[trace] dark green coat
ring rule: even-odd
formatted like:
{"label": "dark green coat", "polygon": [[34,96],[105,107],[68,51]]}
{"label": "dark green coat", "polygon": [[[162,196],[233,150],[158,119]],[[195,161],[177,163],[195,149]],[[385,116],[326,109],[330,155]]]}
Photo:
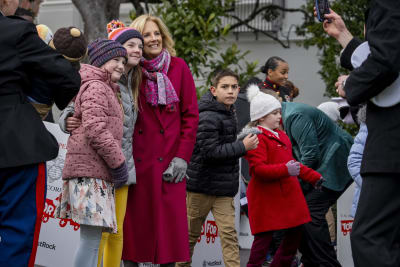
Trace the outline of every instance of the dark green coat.
{"label": "dark green coat", "polygon": [[347,167],[347,158],[354,139],[348,133],[343,130],[319,109],[302,103],[292,103],[286,102],[282,104],[282,117],[284,128],[292,143],[294,156],[303,164],[319,172],[326,180],[323,184],[326,188],[337,191],[343,190],[348,183],[352,180]]}

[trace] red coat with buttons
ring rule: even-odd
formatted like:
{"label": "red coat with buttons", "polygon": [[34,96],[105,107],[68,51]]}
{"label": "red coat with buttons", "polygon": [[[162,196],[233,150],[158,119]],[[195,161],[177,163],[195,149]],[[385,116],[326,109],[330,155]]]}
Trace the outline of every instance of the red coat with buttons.
{"label": "red coat with buttons", "polygon": [[133,137],[133,153],[136,169],[137,185],[130,185],[124,227],[123,259],[138,262],[167,263],[189,261],[188,230],[186,208],[186,180],[179,183],[170,183],[163,181],[162,174],[168,167],[171,160],[175,157],[182,158],[189,163],[195,143],[199,117],[195,84],[187,64],[180,58],[172,57],[167,75],[172,83],[180,101],[173,110],[168,110],[164,107],[154,107],[147,103],[145,97],[145,88],[146,78],[143,77],[139,99],[139,112]]}
{"label": "red coat with buttons", "polygon": [[[249,163],[251,179],[247,191],[250,227],[253,234],[269,231],[289,228],[301,225],[311,221],[309,211],[297,177],[289,175],[286,165],[287,162],[294,159],[292,155],[292,146],[288,137],[283,131],[277,130],[279,137],[275,136],[272,132],[260,127],[259,128],[263,132],[258,135],[259,143],[258,147],[254,150],[249,151],[245,157]],[[313,184],[322,176],[319,173],[301,164],[299,179],[300,178]]]}

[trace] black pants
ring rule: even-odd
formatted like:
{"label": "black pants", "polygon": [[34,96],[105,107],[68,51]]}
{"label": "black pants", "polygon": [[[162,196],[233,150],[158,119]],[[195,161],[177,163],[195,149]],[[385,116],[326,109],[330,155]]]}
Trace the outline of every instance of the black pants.
{"label": "black pants", "polygon": [[355,267],[375,266],[384,267],[396,267],[400,266],[400,174],[374,174],[372,175],[363,175],[363,182],[359,202],[352,229],[351,238],[351,245]]}
{"label": "black pants", "polygon": [[345,190],[341,191],[334,191],[323,187],[322,190],[311,189],[305,196],[311,215],[312,221],[303,226],[304,231],[302,241],[299,249],[302,254],[302,258],[301,260],[305,267],[339,267],[341,266],[337,259],[335,250],[331,243],[328,225],[325,216],[328,210],[337,200]]}

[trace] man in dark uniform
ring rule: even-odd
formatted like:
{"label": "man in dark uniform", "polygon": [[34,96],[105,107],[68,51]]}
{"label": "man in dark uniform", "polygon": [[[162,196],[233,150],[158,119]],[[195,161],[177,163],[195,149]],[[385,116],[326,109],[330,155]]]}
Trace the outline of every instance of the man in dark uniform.
{"label": "man in dark uniform", "polygon": [[34,266],[35,257],[44,205],[46,188],[46,175],[45,162],[56,157],[58,153],[58,144],[54,137],[47,131],[39,115],[27,100],[25,94],[32,88],[28,77],[41,77],[52,90],[45,90],[53,93],[51,95],[59,109],[63,109],[78,92],[80,84],[80,77],[78,72],[74,70],[70,63],[43,42],[38,36],[35,25],[18,17],[6,17],[15,13],[19,0],[0,0],[0,108],[0,267],[13,266],[17,267]]}

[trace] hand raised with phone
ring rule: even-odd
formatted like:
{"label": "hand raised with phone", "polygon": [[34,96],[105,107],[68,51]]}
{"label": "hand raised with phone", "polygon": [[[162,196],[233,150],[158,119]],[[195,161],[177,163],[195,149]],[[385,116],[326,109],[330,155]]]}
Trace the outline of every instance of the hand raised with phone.
{"label": "hand raised with phone", "polygon": [[320,22],[323,22],[326,18],[325,19],[325,14],[329,14],[330,12],[330,8],[329,1],[327,0],[315,0],[315,8],[317,17]]}
{"label": "hand raised with phone", "polygon": [[[316,5],[314,8],[314,16],[318,18],[319,21],[323,22],[323,28],[326,33],[330,36],[334,38],[341,44],[342,48],[346,47],[353,37],[351,33],[348,30],[341,16],[328,7],[329,12],[325,12],[325,10],[321,10],[317,8],[317,2],[321,2],[318,0],[316,0]],[[321,3],[319,4],[323,6],[325,4]]]}

